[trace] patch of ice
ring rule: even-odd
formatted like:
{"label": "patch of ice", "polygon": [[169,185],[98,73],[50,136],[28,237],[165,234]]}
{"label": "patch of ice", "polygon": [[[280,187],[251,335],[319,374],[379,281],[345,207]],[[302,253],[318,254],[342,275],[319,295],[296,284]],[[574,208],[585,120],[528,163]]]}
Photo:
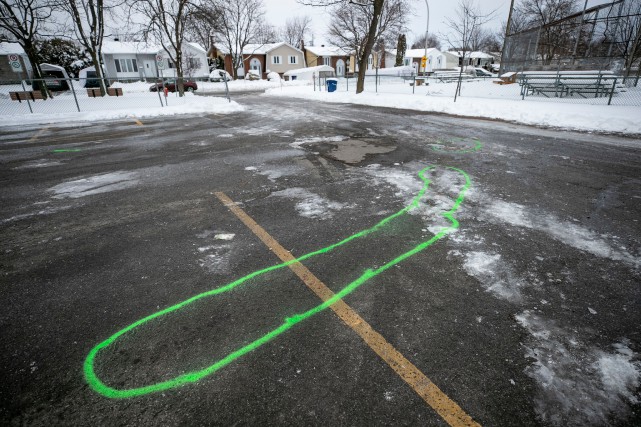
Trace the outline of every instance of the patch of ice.
{"label": "patch of ice", "polygon": [[520,288],[524,286],[524,283],[518,279],[509,266],[502,261],[500,254],[493,254],[476,251],[466,253],[463,267],[469,275],[475,277],[487,291],[491,292],[500,298],[514,302],[520,301],[521,297]]}
{"label": "patch of ice", "polygon": [[61,183],[48,190],[55,193],[54,198],[77,198],[129,188],[134,186],[138,183],[137,174],[133,172],[118,172],[103,174]]}
{"label": "patch of ice", "polygon": [[29,218],[40,215],[47,215],[55,213],[66,210],[72,208],[72,206],[61,206],[59,207],[47,207],[44,209],[34,212],[16,215],[12,217],[6,219],[0,220],[0,224],[3,224]]}
{"label": "patch of ice", "polygon": [[385,400],[390,401],[393,399],[393,393],[389,391],[386,391],[384,394],[384,396]]}
{"label": "patch of ice", "polygon": [[229,271],[230,258],[231,254],[229,245],[221,245],[217,246],[211,246],[198,249],[204,249],[200,252],[213,252],[208,254],[203,258],[198,260],[199,265],[211,273],[217,273],[221,274],[228,273]]}
{"label": "patch of ice", "polygon": [[39,159],[41,160],[36,160],[27,162],[20,166],[15,167],[14,170],[24,169],[29,168],[39,168],[57,166],[62,164],[62,162],[58,161],[54,161],[43,159]]}
{"label": "patch of ice", "polygon": [[257,167],[249,166],[244,168],[246,169],[244,170],[251,171],[256,171],[257,169]]}
{"label": "patch of ice", "polygon": [[270,196],[300,200],[295,207],[296,211],[303,217],[326,220],[333,217],[333,211],[337,211],[349,207],[346,204],[325,199],[318,195],[302,188],[291,188],[275,192]]}
{"label": "patch of ice", "polygon": [[[533,209],[529,209],[522,205],[498,200],[492,200],[482,208],[484,215],[493,221],[501,221],[517,227],[532,229],[543,232],[558,241],[575,248],[592,254],[601,257],[624,262],[638,267],[641,266],[641,258],[635,256],[610,244],[605,238],[586,228],[576,224],[558,219],[554,215],[537,212]],[[477,199],[482,200],[486,196],[482,196]]]}
{"label": "patch of ice", "polygon": [[218,234],[215,234],[214,239],[219,240],[228,240],[226,241],[232,240],[235,236],[235,234],[231,233],[222,233]]}
{"label": "patch of ice", "polygon": [[309,144],[327,142],[337,142],[344,141],[350,138],[346,136],[333,136],[331,137],[311,137],[307,138],[297,139],[293,142],[289,144],[292,147],[298,148],[305,144]]}
{"label": "patch of ice", "polygon": [[551,321],[545,320],[529,311],[516,315],[516,320],[534,337],[526,348],[528,357],[535,361],[525,372],[538,383],[538,389],[535,398],[535,410],[543,422],[558,426],[601,426],[610,425],[612,418],[624,420],[630,412],[630,404],[636,404],[639,400],[637,393],[641,376],[641,362],[635,361],[636,356],[629,347],[629,340],[624,340],[613,345],[617,353],[609,353],[586,345]]}

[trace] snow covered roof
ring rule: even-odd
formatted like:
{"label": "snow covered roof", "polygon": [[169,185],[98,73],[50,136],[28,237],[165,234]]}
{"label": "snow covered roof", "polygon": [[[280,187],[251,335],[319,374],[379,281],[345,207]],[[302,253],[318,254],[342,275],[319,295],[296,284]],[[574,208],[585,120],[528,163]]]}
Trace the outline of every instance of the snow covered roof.
{"label": "snow covered roof", "polygon": [[306,46],[306,49],[316,56],[325,56],[323,57],[332,56],[346,56],[350,54],[347,51],[340,47],[336,46],[330,46],[322,45],[320,46]]}
{"label": "snow covered roof", "polygon": [[[271,51],[275,49],[285,45],[290,47],[302,53],[303,52],[293,46],[292,46],[285,42],[280,42],[278,43],[249,44],[247,44],[244,48],[242,52],[243,55],[259,55],[266,54]],[[225,46],[221,46],[218,50],[225,55],[229,53]]]}
{"label": "snow covered roof", "polygon": [[[406,50],[405,55],[406,58],[421,58],[425,55],[425,50],[426,49],[422,48],[420,49],[410,49]],[[434,48],[428,48],[427,51],[427,56],[431,55],[435,53],[437,54],[441,53],[438,49]],[[394,49],[389,51],[392,55],[396,55],[397,51],[398,50]]]}
{"label": "snow covered roof", "polygon": [[1,44],[0,42],[0,55],[6,55],[13,54],[24,55],[25,53],[24,49],[17,43],[6,42],[2,42]]}
{"label": "snow covered roof", "polygon": [[197,50],[204,54],[208,54],[207,53],[206,49],[201,46],[200,44],[193,42],[186,42],[186,44],[187,44],[196,50]]}
{"label": "snow covered roof", "polygon": [[[484,59],[491,59],[495,58],[491,55],[480,51],[475,51],[471,52],[466,52],[466,57],[469,58],[475,58],[475,59],[479,58]],[[463,53],[460,51],[449,51],[450,54],[460,57]]]}
{"label": "snow covered roof", "polygon": [[102,50],[102,54],[155,54],[163,49],[157,45],[152,45],[145,42],[131,42],[109,41],[103,41]]}

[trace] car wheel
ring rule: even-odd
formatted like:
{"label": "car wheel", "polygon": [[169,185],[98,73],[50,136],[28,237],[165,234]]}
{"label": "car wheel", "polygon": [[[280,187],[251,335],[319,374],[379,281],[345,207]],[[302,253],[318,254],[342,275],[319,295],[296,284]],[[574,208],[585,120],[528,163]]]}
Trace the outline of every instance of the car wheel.
{"label": "car wheel", "polygon": [[194,88],[193,87],[189,87],[188,86],[187,91],[192,93],[194,92]]}

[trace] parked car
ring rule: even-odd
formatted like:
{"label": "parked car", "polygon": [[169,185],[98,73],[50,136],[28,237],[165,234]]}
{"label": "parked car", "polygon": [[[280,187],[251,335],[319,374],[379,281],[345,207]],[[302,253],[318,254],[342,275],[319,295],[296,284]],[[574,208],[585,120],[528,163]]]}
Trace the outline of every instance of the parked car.
{"label": "parked car", "polygon": [[[84,86],[86,88],[96,88],[100,87],[100,81],[97,77],[97,74],[95,70],[87,70],[84,74],[85,83]],[[108,81],[106,81],[106,86],[109,87],[110,85]]]}
{"label": "parked car", "polygon": [[[164,82],[164,84],[160,81],[150,87],[150,92],[155,92],[162,88],[166,86],[169,92],[175,92],[177,88],[176,80],[168,80]],[[197,91],[198,87],[196,83],[191,81],[185,81],[183,84],[185,91],[192,92]]]}
{"label": "parked car", "polygon": [[485,77],[487,78],[496,77],[497,75],[490,72],[482,68],[475,68],[470,72],[477,77]]}
{"label": "parked car", "polygon": [[212,82],[230,81],[232,78],[230,74],[224,70],[219,69],[215,69],[210,73],[209,77],[209,81]]}
{"label": "parked car", "polygon": [[[45,83],[47,88],[51,91],[64,91],[69,90],[69,85],[65,79],[52,73],[43,73],[43,79]],[[32,83],[33,90],[40,90],[41,80],[34,80]]]}

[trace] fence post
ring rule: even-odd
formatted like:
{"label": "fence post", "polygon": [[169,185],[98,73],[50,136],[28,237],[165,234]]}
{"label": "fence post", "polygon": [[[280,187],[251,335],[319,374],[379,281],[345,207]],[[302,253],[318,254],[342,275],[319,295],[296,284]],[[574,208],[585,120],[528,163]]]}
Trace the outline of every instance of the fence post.
{"label": "fence post", "polygon": [[416,80],[416,76],[413,76],[412,91],[413,94],[415,94]]}
{"label": "fence post", "polygon": [[[225,77],[223,78],[225,85],[226,91],[226,95],[229,103],[230,101],[231,103],[230,96],[228,86],[227,78],[225,74]],[[281,80],[281,92],[282,90],[282,78]]]}
{"label": "fence post", "polygon": [[[26,89],[24,84],[24,80],[22,78],[22,73],[20,73],[21,83],[23,90],[23,92],[26,92]],[[31,113],[33,114],[33,110],[30,104],[28,97],[27,98],[27,103],[29,107]],[[33,79],[32,81],[32,91],[33,89]]]}
{"label": "fence post", "polygon": [[612,98],[615,90],[617,81],[617,77],[615,77],[614,80],[610,93],[609,99],[608,101],[608,105],[611,105]]}
{"label": "fence post", "polygon": [[158,87],[158,80],[157,78],[155,85],[156,83],[156,89],[157,87],[156,93],[157,91],[159,99],[161,106],[161,107],[165,107],[164,106],[160,93],[161,89],[159,88]]}
{"label": "fence post", "polygon": [[78,112],[80,112],[81,111],[79,107],[79,105],[75,91],[75,89],[73,83],[73,79],[69,79],[69,84],[71,88],[74,98],[77,108]]}

